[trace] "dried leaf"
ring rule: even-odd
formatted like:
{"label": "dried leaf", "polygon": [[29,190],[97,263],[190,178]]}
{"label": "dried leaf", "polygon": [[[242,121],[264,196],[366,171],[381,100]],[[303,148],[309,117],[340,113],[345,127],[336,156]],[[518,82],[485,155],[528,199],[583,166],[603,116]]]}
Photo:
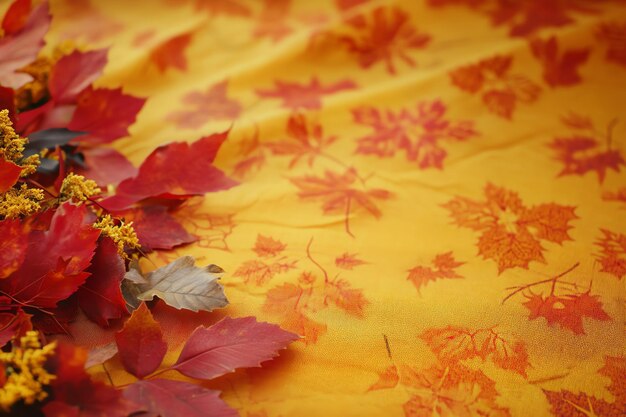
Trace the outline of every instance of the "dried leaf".
{"label": "dried leaf", "polygon": [[112,342],[107,344],[96,347],[89,350],[87,358],[85,364],[85,370],[93,366],[102,364],[113,357],[118,353],[118,348],[116,343]]}

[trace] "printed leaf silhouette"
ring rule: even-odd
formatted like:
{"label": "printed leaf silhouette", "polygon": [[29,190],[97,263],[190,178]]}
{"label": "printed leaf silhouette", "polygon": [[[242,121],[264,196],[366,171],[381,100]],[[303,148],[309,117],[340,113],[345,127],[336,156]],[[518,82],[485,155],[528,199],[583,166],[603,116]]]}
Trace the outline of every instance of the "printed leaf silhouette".
{"label": "printed leaf silhouette", "polygon": [[526,349],[524,342],[518,340],[513,342],[504,339],[492,329],[479,329],[473,330],[468,328],[455,326],[448,326],[444,328],[430,328],[421,334],[420,338],[424,340],[432,351],[442,363],[453,363],[468,359],[479,358],[485,361],[488,357],[498,367],[516,372],[527,378],[527,370],[530,366]]}
{"label": "printed leaf silhouette", "polygon": [[380,62],[384,63],[388,72],[396,75],[396,67],[395,60],[400,60],[410,67],[415,67],[416,63],[410,54],[412,49],[424,49],[430,41],[430,36],[420,32],[412,25],[410,15],[405,11],[396,7],[377,7],[368,14],[358,15],[347,21],[352,30],[345,34],[338,35],[338,41],[346,47],[349,53],[355,55],[361,67],[367,69]]}
{"label": "printed leaf silhouette", "polygon": [[132,314],[130,318],[126,321],[122,330],[115,335],[115,339],[118,349],[120,359],[126,370],[138,378],[141,379],[155,371],[160,365],[167,351],[167,345],[163,338],[163,335],[159,323],[155,321],[145,303],[142,303]]}
{"label": "printed leaf silhouette", "polygon": [[69,203],[64,203],[55,211],[48,231],[32,230],[29,235],[28,244],[24,260],[19,269],[8,277],[0,281],[0,290],[21,302],[43,308],[54,308],[58,302],[70,296],[84,283],[89,274],[86,270],[93,256],[100,231],[92,228],[88,221],[91,215],[84,205],[76,206]]}
{"label": "printed leaf silhouette", "polygon": [[276,80],[274,89],[260,89],[256,90],[256,94],[260,97],[282,99],[282,107],[294,110],[307,109],[320,109],[322,106],[322,97],[326,95],[333,94],[345,90],[353,89],[357,87],[355,83],[349,80],[344,80],[324,86],[317,77],[312,77],[309,84],[302,84],[295,82],[289,82]]}
{"label": "printed leaf silhouette", "polygon": [[286,244],[285,244],[278,240],[259,234],[256,241],[255,245],[253,249],[259,257],[274,257],[280,254],[286,248]]}
{"label": "printed leaf silhouette", "polygon": [[379,380],[368,388],[368,392],[383,389],[393,388],[397,386],[400,378],[399,376],[397,367],[394,365],[392,365],[387,368],[381,373],[379,373]]}
{"label": "printed leaf silhouette", "polygon": [[352,111],[355,123],[370,127],[374,133],[358,139],[357,153],[366,154],[371,154],[381,157],[393,157],[397,151],[405,151],[407,160],[416,163],[420,169],[435,168],[442,169],[444,160],[447,155],[446,150],[441,146],[442,142],[462,141],[477,135],[471,121],[452,121],[445,117],[447,109],[444,103],[439,100],[429,102],[418,102],[414,110],[404,108],[397,112],[388,110],[384,111],[371,107],[358,108]]}
{"label": "printed leaf silhouette", "polygon": [[124,180],[118,186],[116,195],[102,202],[102,205],[111,210],[120,210],[128,207],[134,203],[150,197],[169,198],[186,197],[192,195],[200,195],[212,191],[224,190],[236,185],[235,181],[225,176],[225,174],[214,166],[213,162],[218,151],[229,132],[225,132],[204,137],[190,144],[176,142],[162,146],[153,151],[144,161],[140,167],[136,177]]}
{"label": "printed leaf silhouette", "polygon": [[87,271],[91,274],[77,292],[80,307],[89,319],[105,327],[109,325],[109,320],[121,318],[128,313],[125,301],[121,292],[121,283],[124,278],[126,270],[124,262],[118,254],[116,245],[110,238],[102,237],[99,242],[90,266]]}
{"label": "printed leaf silhouette", "polygon": [[252,35],[259,38],[266,37],[270,38],[274,43],[278,42],[291,33],[292,29],[286,23],[289,18],[289,10],[291,6],[291,0],[263,0],[263,7],[256,19],[257,23]]}
{"label": "printed leaf silhouette", "polygon": [[19,338],[25,335],[27,331],[32,330],[33,326],[31,322],[32,315],[25,313],[22,309],[18,309],[15,313],[8,313],[0,312],[0,345],[4,346],[10,341],[15,338]]}
{"label": "printed leaf silhouette", "polygon": [[227,98],[227,89],[228,81],[224,81],[209,87],[205,92],[193,91],[184,96],[182,100],[182,107],[189,110],[175,111],[168,116],[167,120],[176,124],[178,128],[187,129],[196,129],[201,127],[207,122],[211,120],[231,120],[237,118],[243,109],[239,101]]}
{"label": "printed leaf silhouette", "polygon": [[128,222],[132,221],[140,243],[141,247],[144,252],[149,252],[156,249],[164,249],[168,250],[177,246],[193,242],[199,240],[184,229],[182,225],[169,213],[166,207],[154,205],[152,206],[144,206],[133,209],[117,212],[115,214],[123,218]]}
{"label": "printed leaf silhouette", "polygon": [[340,279],[329,281],[326,285],[324,289],[325,300],[331,302],[341,309],[348,313],[360,318],[364,317],[364,308],[369,303],[364,296],[362,290],[350,288],[350,282]]}
{"label": "printed leaf silhouette", "polygon": [[90,51],[86,52],[75,51],[60,58],[53,67],[50,74],[49,85],[49,89],[53,100],[58,104],[74,104],[79,94],[89,86],[99,77],[107,62],[107,49]]}
{"label": "printed leaf silhouette", "polygon": [[211,265],[201,268],[195,266],[195,259],[190,256],[184,256],[165,266],[150,272],[141,279],[141,272],[134,269],[126,274],[126,279],[132,281],[139,292],[135,297],[140,300],[149,301],[156,296],[161,299],[167,304],[177,309],[185,309],[193,311],[211,311],[217,308],[225,307],[228,303],[222,286],[218,281],[223,270],[215,265]]}
{"label": "printed leaf silhouette", "polygon": [[335,0],[336,5],[338,9],[342,11],[346,11],[367,3],[367,2],[371,0]]}
{"label": "printed leaf silhouette", "polygon": [[618,149],[604,149],[604,146],[594,138],[586,136],[575,136],[563,138],[555,138],[553,142],[548,146],[556,152],[555,159],[561,161],[564,165],[563,169],[559,172],[558,176],[571,175],[583,175],[588,172],[595,171],[601,184],[604,180],[609,169],[620,173],[621,166],[626,165],[623,155]]}
{"label": "printed leaf silhouette", "polygon": [[530,311],[529,319],[533,320],[541,317],[546,319],[549,325],[557,324],[562,328],[570,330],[576,334],[585,334],[583,323],[583,318],[592,318],[596,320],[605,321],[611,320],[611,318],[603,309],[602,303],[599,301],[598,296],[592,295],[588,291],[580,294],[569,294],[560,296],[552,295],[547,296],[532,294],[526,296],[527,301],[522,304]]}
{"label": "printed leaf silhouette", "polygon": [[609,403],[603,399],[599,399],[582,392],[577,394],[567,390],[555,391],[544,390],[543,391],[550,405],[551,409],[554,415],[566,417],[578,417],[597,416],[616,417],[623,416],[626,411],[626,406],[622,403],[617,402]]}
{"label": "printed leaf silhouette", "polygon": [[615,191],[607,191],[602,193],[602,199],[606,201],[608,201],[626,203],[626,187],[622,187]]}
{"label": "printed leaf silhouette", "polygon": [[431,261],[434,268],[422,266],[417,266],[409,270],[408,280],[412,281],[419,293],[422,286],[424,286],[439,279],[458,279],[463,277],[454,270],[466,262],[459,262],[454,259],[452,252],[447,252],[435,256],[435,258]]}
{"label": "printed leaf silhouette", "polygon": [[44,37],[48,30],[50,23],[49,7],[46,1],[35,8],[30,14],[23,26],[18,22],[14,21],[15,16],[11,16],[3,18],[3,26],[10,26],[16,24],[7,33],[4,37],[0,38],[0,55],[2,59],[0,62],[0,85],[17,89],[33,78],[29,75],[15,72],[35,60],[40,50],[44,45]]}
{"label": "printed leaf silhouette", "polygon": [[287,125],[287,133],[290,138],[276,142],[270,142],[264,145],[275,155],[292,155],[293,157],[289,164],[289,169],[293,168],[301,159],[307,158],[308,164],[311,168],[316,157],[323,155],[324,149],[336,141],[336,136],[325,137],[323,131],[321,124],[314,122],[308,122],[305,116],[301,114],[294,114],[290,116]]}
{"label": "printed leaf silhouette", "polygon": [[590,53],[590,48],[569,49],[560,54],[557,37],[553,36],[546,40],[538,38],[530,42],[530,46],[533,54],[542,64],[544,68],[543,78],[551,87],[564,86],[570,86],[580,83],[582,79],[578,73],[578,67],[587,61]]}
{"label": "printed leaf silhouette", "polygon": [[351,270],[358,266],[362,265],[367,264],[367,262],[357,258],[357,254],[351,254],[346,252],[335,259],[335,265],[340,268],[348,270]]}
{"label": "printed leaf silhouette", "polygon": [[184,33],[182,34],[171,38],[159,45],[151,52],[149,57],[150,61],[154,63],[160,72],[164,72],[170,68],[175,68],[181,71],[187,71],[187,60],[185,57],[185,51],[192,39],[192,33]]}
{"label": "printed leaf silhouette", "polygon": [[598,372],[598,373],[607,377],[611,380],[611,384],[606,388],[615,396],[616,400],[624,402],[626,398],[626,387],[623,383],[626,379],[626,357],[619,357],[605,356],[605,365]]}
{"label": "printed leaf silhouette", "polygon": [[600,239],[597,240],[596,245],[600,247],[601,252],[599,256],[596,256],[602,267],[600,271],[609,273],[621,280],[626,274],[626,235],[605,229],[600,229],[603,235]]}
{"label": "printed leaf silhouette", "polygon": [[6,160],[2,157],[0,157],[0,193],[3,193],[7,191],[12,188],[19,178],[21,174],[22,168],[14,163]]}
{"label": "printed leaf silhouette", "polygon": [[349,225],[349,218],[354,206],[359,206],[378,219],[382,214],[373,200],[385,200],[391,197],[391,193],[383,189],[369,189],[357,186],[358,174],[354,168],[349,168],[342,174],[327,170],[323,177],[309,176],[291,178],[290,181],[299,188],[298,197],[305,199],[319,199],[323,201],[322,209],[325,215],[343,214],[346,232],[353,237]]}
{"label": "printed leaf silhouette", "polygon": [[447,208],[456,225],[482,232],[477,244],[480,255],[485,259],[493,259],[497,264],[499,273],[511,268],[520,267],[527,269],[531,261],[544,262],[542,240],[560,244],[571,239],[568,233],[571,221],[578,218],[574,212],[574,207],[550,203],[526,207],[516,193],[488,183],[485,188],[485,201],[478,201],[458,196],[441,206]]}
{"label": "printed leaf silhouette", "polygon": [[295,268],[297,261],[279,260],[269,263],[257,260],[251,260],[243,263],[235,272],[233,276],[243,278],[246,284],[254,284],[260,286],[265,284],[276,275],[284,273]]}
{"label": "printed leaf silhouette", "polygon": [[[209,1],[203,0],[193,0],[196,10],[206,12],[213,16],[217,16],[221,14],[238,17],[248,17],[252,13],[248,6],[244,5],[241,0],[213,0]],[[181,0],[176,0],[174,1],[178,2]]]}
{"label": "printed leaf silhouette", "polygon": [[122,93],[122,88],[114,89],[95,89],[90,85],[76,97],[77,106],[72,118],[67,126],[68,130],[89,132],[89,134],[75,139],[83,143],[108,143],[128,135],[128,128],[135,122],[137,115],[147,100]]}
{"label": "printed leaf silhouette", "polygon": [[142,406],[146,411],[140,415],[147,417],[176,417],[180,416],[191,417],[205,417],[209,412],[211,417],[236,417],[240,414],[231,408],[219,398],[219,391],[213,391],[191,383],[179,381],[160,379],[136,381],[124,390],[124,396],[134,403]]}
{"label": "printed leaf silhouette", "polygon": [[29,230],[22,223],[19,219],[7,219],[0,222],[0,279],[4,279],[20,268],[25,258],[29,240],[28,237]]}
{"label": "printed leaf silhouette", "polygon": [[602,42],[609,44],[605,55],[606,60],[617,64],[626,68],[626,49],[625,45],[626,35],[626,22],[608,22],[600,24],[596,31],[596,38]]}
{"label": "printed leaf silhouette", "polygon": [[209,328],[199,327],[194,331],[185,344],[177,361],[172,367],[187,376],[202,379],[212,379],[233,371],[238,368],[259,366],[263,362],[277,356],[279,351],[298,338],[295,334],[285,331],[273,324],[257,322],[254,317],[234,318],[227,317]]}

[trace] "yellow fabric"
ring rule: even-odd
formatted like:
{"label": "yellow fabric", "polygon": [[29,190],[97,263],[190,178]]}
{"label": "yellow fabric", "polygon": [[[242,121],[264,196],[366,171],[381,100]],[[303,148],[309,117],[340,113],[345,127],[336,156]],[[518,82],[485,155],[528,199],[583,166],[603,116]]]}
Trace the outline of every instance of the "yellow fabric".
{"label": "yellow fabric", "polygon": [[[623,2],[564,1],[512,2],[517,14],[498,23],[489,16],[502,3],[495,0],[460,1],[150,0],[52,0],[54,20],[48,46],[70,39],[82,48],[110,47],[109,62],[97,85],[117,88],[148,99],[128,137],[114,144],[137,165],[157,146],[173,141],[192,141],[211,133],[232,129],[215,163],[241,185],[194,201],[178,214],[188,229],[202,238],[197,244],[152,255],[148,269],[187,253],[228,270],[223,282],[232,305],[211,315],[176,312],[159,304],[155,312],[167,334],[173,361],[184,339],[196,325],[213,323],[223,316],[255,316],[307,336],[260,370],[239,371],[206,385],[224,390],[223,398],[245,417],[332,416],[621,416],[615,387],[626,381],[625,281],[616,268],[626,262],[625,178],[623,162],[607,170],[602,182],[595,170],[559,175],[567,166],[554,143],[557,138],[591,137],[598,145],[575,155],[580,158],[614,150],[613,158],[626,158],[626,67],[624,55],[626,12]],[[258,92],[276,90],[276,82],[337,87],[322,95],[320,108],[290,109],[281,99]],[[421,153],[413,161],[398,137],[427,141],[434,130],[445,156],[430,164]],[[551,283],[533,285],[503,301],[517,288],[555,277],[576,266],[557,281],[550,317],[531,317],[529,301],[550,295]],[[552,76],[530,46],[533,40],[547,41],[554,35],[558,47]],[[388,127],[398,117],[400,127],[379,133],[378,155],[357,150],[376,134],[373,108]],[[539,19],[539,10],[560,11],[559,26],[524,27],[524,19]],[[588,56],[574,68],[554,69],[569,50],[589,48]],[[174,37],[190,38],[166,52],[166,56],[181,52],[183,60],[161,62],[155,52]],[[298,125],[305,119],[311,148],[295,162]],[[96,345],[109,337],[84,323],[76,341]],[[107,366],[116,385],[130,381],[115,359]],[[386,49],[376,48],[376,36],[392,33]],[[602,240],[613,242],[611,256],[601,248]],[[610,363],[622,370],[609,378]],[[587,294],[586,305],[570,305]],[[424,119],[438,111],[444,112],[440,119]],[[511,58],[510,67],[492,60]],[[315,139],[315,124],[324,131]],[[595,130],[584,128],[590,119]]]}

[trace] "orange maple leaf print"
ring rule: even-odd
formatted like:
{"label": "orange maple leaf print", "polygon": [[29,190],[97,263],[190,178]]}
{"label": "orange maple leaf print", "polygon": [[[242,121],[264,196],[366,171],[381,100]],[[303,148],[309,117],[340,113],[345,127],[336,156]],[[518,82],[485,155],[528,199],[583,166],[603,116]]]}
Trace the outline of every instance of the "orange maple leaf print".
{"label": "orange maple leaf print", "polygon": [[289,180],[300,190],[298,196],[303,199],[319,199],[323,201],[322,210],[325,215],[343,214],[344,218],[345,230],[350,236],[354,237],[350,229],[349,220],[351,214],[355,207],[361,207],[377,219],[383,214],[373,201],[378,200],[386,200],[392,195],[389,191],[382,189],[371,189],[365,188],[365,180],[359,177],[354,168],[349,168],[342,174],[327,170],[323,177],[311,176],[293,178]]}
{"label": "orange maple leaf print", "polygon": [[626,22],[608,22],[600,25],[599,26],[596,31],[596,38],[602,42],[608,44],[608,46],[605,57],[607,61],[613,62],[621,66],[626,68]]}
{"label": "orange maple leaf print", "polygon": [[405,108],[397,112],[385,111],[370,107],[359,108],[352,111],[355,122],[370,127],[374,133],[358,139],[358,146],[356,152],[362,154],[372,154],[381,157],[393,157],[397,151],[405,151],[407,160],[417,163],[420,169],[434,168],[443,169],[443,161],[447,155],[446,150],[441,146],[442,142],[462,141],[477,135],[472,122],[467,120],[457,121],[452,121],[445,117],[447,110],[446,105],[439,100],[430,102],[426,101],[417,103],[414,110]]}
{"label": "orange maple leaf print", "polygon": [[408,280],[414,284],[419,293],[421,287],[426,285],[439,279],[459,279],[463,277],[454,270],[466,262],[459,262],[454,259],[452,252],[447,252],[436,255],[432,262],[432,267],[424,266],[417,266],[409,270]]}
{"label": "orange maple leaf print", "polygon": [[571,239],[568,233],[571,221],[578,218],[574,212],[575,208],[554,203],[541,204],[527,208],[516,193],[488,183],[484,192],[486,197],[484,201],[478,201],[458,196],[442,206],[449,210],[456,225],[481,232],[477,245],[479,254],[485,259],[492,259],[498,264],[498,274],[510,268],[519,267],[527,269],[531,261],[544,262],[542,240],[560,244]]}
{"label": "orange maple leaf print", "polygon": [[279,42],[285,37],[289,35],[293,30],[286,22],[288,20],[291,4],[291,0],[263,0],[263,7],[260,13],[256,19],[256,27],[252,35],[259,38],[268,37],[275,43]]}
{"label": "orange maple leaf print", "polygon": [[429,35],[420,32],[411,24],[411,16],[405,11],[396,7],[378,7],[367,14],[361,14],[347,20],[347,32],[337,35],[338,41],[346,47],[349,53],[355,55],[361,67],[367,69],[380,62],[384,63],[388,72],[393,75],[397,73],[395,61],[399,59],[410,67],[416,67],[416,62],[410,54],[411,50],[425,48],[431,39]]}
{"label": "orange maple leaf print", "polygon": [[272,237],[265,236],[258,234],[253,251],[257,253],[258,256],[263,257],[273,257],[279,255],[287,246],[287,245],[278,240],[272,238]]}
{"label": "orange maple leaf print", "polygon": [[609,273],[621,280],[626,274],[626,235],[605,229],[600,229],[603,235],[602,237],[597,240],[596,245],[599,246],[601,251],[599,256],[596,256],[601,265],[601,271]]}
{"label": "orange maple leaf print", "polygon": [[168,3],[174,6],[181,6],[192,3],[196,11],[205,12],[213,16],[223,15],[237,17],[247,17],[251,16],[252,12],[249,7],[240,0],[167,0]]}
{"label": "orange maple leaf print", "polygon": [[239,102],[227,97],[227,80],[209,87],[206,91],[193,91],[185,95],[181,101],[185,110],[172,112],[166,119],[176,124],[178,128],[189,129],[196,129],[201,127],[210,120],[229,120],[238,117],[242,110],[242,106]]}
{"label": "orange maple leaf print", "polygon": [[181,71],[187,71],[187,61],[185,55],[185,51],[192,39],[192,33],[185,33],[169,39],[155,48],[150,54],[149,58],[156,66],[160,72],[164,72],[170,68],[175,68]]}
{"label": "orange maple leaf print", "polygon": [[346,252],[335,259],[335,265],[340,268],[347,270],[351,270],[358,266],[362,265],[367,264],[367,262],[357,258],[357,254],[351,254]]}
{"label": "orange maple leaf print", "polygon": [[590,48],[581,48],[569,49],[560,52],[557,37],[553,36],[546,40],[538,38],[531,41],[530,45],[532,53],[542,64],[544,68],[543,78],[551,87],[566,86],[571,86],[580,83],[582,79],[578,72],[578,67],[587,61],[590,54]]}
{"label": "orange maple leaf print", "polygon": [[557,176],[572,175],[584,175],[589,172],[596,172],[599,182],[603,182],[609,170],[620,172],[621,166],[626,165],[623,153],[617,148],[612,147],[612,139],[614,127],[617,123],[617,119],[611,120],[608,124],[605,132],[598,130],[589,118],[573,113],[563,118],[562,122],[573,131],[572,135],[567,137],[556,137],[548,146],[555,152],[555,159],[563,163],[563,168]]}
{"label": "orange maple leaf print", "polygon": [[287,245],[278,240],[259,234],[252,250],[261,258],[266,258],[263,260],[250,260],[243,263],[235,272],[233,276],[242,278],[246,284],[252,284],[260,286],[266,283],[276,275],[285,273],[295,268],[298,260],[290,260],[285,256],[280,256],[282,252],[286,249]]}
{"label": "orange maple leaf print", "polygon": [[464,91],[474,94],[481,93],[483,102],[491,112],[506,119],[511,120],[518,102],[527,104],[532,103],[538,99],[541,89],[538,85],[523,75],[509,73],[513,60],[512,55],[498,55],[481,61],[477,63],[457,68],[449,73],[452,83]]}
{"label": "orange maple leaf print", "polygon": [[382,372],[379,373],[379,380],[369,387],[367,391],[374,391],[376,390],[393,388],[397,386],[399,382],[400,378],[398,371],[398,369],[395,365],[391,365]]}
{"label": "orange maple leaf print", "polygon": [[348,79],[325,85],[321,83],[317,77],[312,77],[308,84],[301,84],[296,82],[274,81],[275,87],[272,89],[260,89],[256,90],[256,94],[260,97],[282,99],[282,107],[294,110],[305,109],[320,109],[322,106],[322,97],[326,95],[333,94],[342,91],[356,88],[356,84]]}
{"label": "orange maple leaf print", "polygon": [[602,199],[606,201],[626,203],[626,187],[622,187],[615,191],[606,191],[602,193]]}

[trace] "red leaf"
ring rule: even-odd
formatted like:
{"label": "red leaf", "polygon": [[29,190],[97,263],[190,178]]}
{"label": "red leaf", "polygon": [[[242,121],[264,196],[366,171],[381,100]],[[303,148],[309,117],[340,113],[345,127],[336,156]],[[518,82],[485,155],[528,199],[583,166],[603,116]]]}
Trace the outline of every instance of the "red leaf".
{"label": "red leaf", "polygon": [[76,170],[77,173],[95,181],[99,185],[103,187],[110,185],[116,186],[122,181],[128,178],[134,177],[138,174],[138,170],[132,164],[125,156],[114,149],[101,147],[80,149],[85,159],[86,168]]}
{"label": "red leaf", "polygon": [[0,193],[3,193],[10,189],[16,183],[20,176],[22,169],[21,167],[10,161],[5,160],[3,157],[0,157]]}
{"label": "red leaf", "polygon": [[23,312],[24,311],[19,308],[15,314],[0,312],[0,347],[2,347],[11,340],[15,338],[19,338],[24,335],[27,331],[32,330],[32,324],[30,319],[32,316]]}
{"label": "red leaf", "polygon": [[452,252],[447,252],[445,253],[439,254],[431,261],[434,268],[423,266],[417,266],[409,270],[408,280],[412,281],[419,293],[422,286],[440,279],[458,279],[463,277],[454,270],[466,262],[459,262],[454,259]]}
{"label": "red leaf", "polygon": [[188,110],[175,111],[168,116],[167,120],[175,123],[179,128],[192,129],[196,129],[201,127],[207,122],[211,120],[232,120],[239,116],[242,110],[242,105],[237,101],[227,97],[227,81],[223,81],[210,87],[205,91],[192,91],[184,96],[182,102],[183,107]]}
{"label": "red leaf", "polygon": [[136,177],[128,179],[120,183],[115,196],[106,200],[102,204],[113,210],[123,209],[143,199],[151,197],[173,198],[194,195],[200,195],[213,191],[224,190],[236,185],[235,181],[229,178],[212,164],[220,147],[229,133],[225,132],[204,137],[191,144],[175,142],[158,148],[151,153],[142,164]]}
{"label": "red leaf", "polygon": [[2,22],[2,29],[4,32],[4,37],[16,33],[24,27],[26,23],[31,10],[31,0],[15,0],[6,12]]}
{"label": "red leaf", "polygon": [[141,414],[142,417],[177,417],[181,416],[190,417],[236,417],[240,415],[219,398],[219,391],[212,391],[195,384],[179,381],[159,379],[145,381],[137,381],[124,390],[124,396],[135,403],[143,406],[146,412]]}
{"label": "red leaf", "polygon": [[155,371],[161,363],[167,351],[167,344],[163,339],[163,335],[159,323],[155,321],[150,311],[143,302],[132,314],[130,318],[126,321],[122,330],[116,334],[115,338],[118,348],[120,358],[126,370],[141,379]]}
{"label": "red leaf", "polygon": [[91,275],[78,291],[79,305],[88,318],[102,326],[108,326],[109,320],[121,318],[128,313],[125,301],[121,292],[121,282],[124,278],[126,270],[124,262],[118,254],[116,245],[110,238],[104,237],[100,239],[88,271]]}
{"label": "red leaf", "polygon": [[100,231],[92,228],[90,224],[90,213],[84,205],[76,206],[66,202],[60,206],[54,214],[48,231],[44,232],[35,230],[30,233],[28,247],[24,261],[19,269],[6,279],[0,281],[0,289],[21,302],[45,308],[54,308],[57,303],[73,294],[89,275],[85,270],[89,265],[92,258]]}
{"label": "red leaf", "polygon": [[290,343],[298,339],[297,335],[283,330],[276,325],[256,321],[255,317],[236,318],[234,319],[227,317],[209,328],[199,327],[194,331],[185,344],[177,361],[172,367],[187,376],[202,379],[212,379],[233,371],[238,368],[260,366],[261,363],[278,355],[278,350],[285,348]]}
{"label": "red leaf", "polygon": [[48,10],[48,5],[46,1],[33,11],[28,18],[25,25],[18,32],[10,34],[0,39],[0,76],[0,84],[6,87],[17,88],[32,79],[29,75],[14,72],[35,60],[40,50],[44,44],[44,37],[48,30],[50,23],[50,16]]}
{"label": "red leaf", "polygon": [[16,121],[17,123],[16,116],[16,111],[14,97],[14,91],[12,88],[4,87],[0,85],[0,109],[7,109],[9,118],[17,130]]}
{"label": "red leaf", "polygon": [[352,89],[357,87],[353,81],[347,80],[340,81],[326,86],[322,85],[317,77],[313,77],[308,85],[297,83],[284,82],[276,80],[274,89],[260,90],[255,90],[258,96],[266,98],[278,98],[283,100],[282,107],[294,110],[303,109],[320,109],[322,105],[322,96],[335,93],[343,90]]}
{"label": "red leaf", "polygon": [[356,267],[362,265],[367,264],[367,262],[357,258],[357,254],[351,254],[347,252],[335,259],[335,263],[337,267],[348,270],[351,270]]}
{"label": "red leaf", "polygon": [[192,33],[185,33],[167,40],[154,49],[151,53],[149,59],[156,65],[160,72],[164,72],[169,68],[176,68],[182,71],[186,71],[187,67],[187,61],[185,57],[185,50],[191,41],[192,37]]}
{"label": "red leaf", "polygon": [[102,49],[86,52],[75,51],[68,55],[63,56],[56,63],[51,71],[48,85],[53,100],[59,104],[74,104],[78,95],[94,81],[99,77],[107,62],[107,49]]}
{"label": "red leaf", "polygon": [[77,96],[77,106],[72,118],[67,126],[70,130],[90,133],[87,135],[78,137],[74,141],[93,143],[107,143],[128,135],[128,129],[135,121],[138,113],[142,108],[146,100],[122,93],[122,88],[114,89],[95,89],[90,85]]}
{"label": "red leaf", "polygon": [[577,84],[581,82],[581,78],[577,71],[579,66],[586,62],[590,53],[590,48],[570,49],[561,54],[559,52],[558,42],[557,37],[553,36],[547,40],[537,39],[533,40],[530,44],[533,55],[543,64],[544,70],[543,76],[545,81],[552,87],[563,86],[569,86]]}

